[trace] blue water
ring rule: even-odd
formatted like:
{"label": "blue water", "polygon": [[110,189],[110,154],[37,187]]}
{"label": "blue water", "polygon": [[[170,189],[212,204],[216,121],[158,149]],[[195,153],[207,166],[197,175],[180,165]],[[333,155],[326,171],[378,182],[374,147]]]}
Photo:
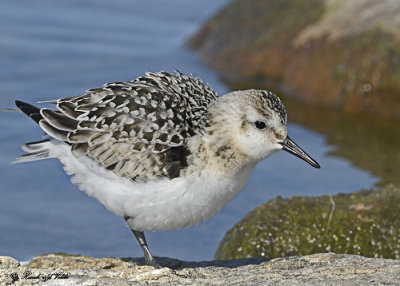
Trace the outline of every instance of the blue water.
{"label": "blue water", "polygon": [[[0,107],[13,107],[14,98],[32,102],[81,94],[85,90],[112,81],[129,80],[149,71],[177,69],[186,73],[192,73],[210,83],[219,94],[229,91],[218,79],[217,74],[206,68],[199,57],[184,47],[184,41],[227,1],[163,0],[134,1],[130,0],[98,1],[23,0],[23,1],[0,1]],[[108,256],[143,256],[134,238],[122,219],[109,212],[101,205],[81,192],[69,182],[69,178],[56,160],[46,160],[32,163],[13,165],[8,164],[22,153],[19,148],[22,143],[40,139],[43,133],[29,118],[13,112],[0,112],[0,255],[9,255],[21,260],[27,260],[38,254],[58,252],[78,253],[97,257]],[[322,170],[316,170],[297,158],[281,152],[260,163],[247,187],[214,218],[198,226],[178,231],[155,232],[147,234],[150,247],[154,255],[190,260],[205,260],[212,259],[218,244],[226,231],[255,207],[277,196],[334,194],[340,192],[348,192],[372,185],[377,180],[367,172],[355,168],[346,160],[326,155],[335,146],[326,146],[324,136],[294,124],[289,124],[290,136],[322,165]]]}

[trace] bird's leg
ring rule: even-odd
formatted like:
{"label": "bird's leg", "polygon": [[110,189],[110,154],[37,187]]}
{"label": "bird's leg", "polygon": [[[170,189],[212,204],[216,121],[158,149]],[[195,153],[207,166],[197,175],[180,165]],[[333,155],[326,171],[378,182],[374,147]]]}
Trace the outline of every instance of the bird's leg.
{"label": "bird's leg", "polygon": [[143,231],[138,231],[132,230],[132,231],[140,245],[144,254],[145,264],[152,266],[153,266],[156,268],[161,268],[161,266],[159,265],[151,254],[148,247],[145,236]]}
{"label": "bird's leg", "polygon": [[124,218],[134,235],[141,247],[144,254],[144,256],[145,264],[157,268],[161,268],[161,266],[159,265],[151,254],[148,247],[144,232],[135,230],[131,227],[129,220],[133,218],[126,216]]}

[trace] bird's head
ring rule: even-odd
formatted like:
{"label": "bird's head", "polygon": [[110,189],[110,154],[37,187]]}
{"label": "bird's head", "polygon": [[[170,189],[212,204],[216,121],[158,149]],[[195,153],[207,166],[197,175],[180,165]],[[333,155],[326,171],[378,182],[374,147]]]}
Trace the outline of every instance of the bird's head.
{"label": "bird's head", "polygon": [[224,130],[224,134],[220,135],[222,141],[222,137],[229,138],[230,144],[244,154],[253,161],[260,161],[280,150],[284,150],[304,160],[317,169],[321,166],[289,138],[287,130],[287,115],[286,110],[280,99],[274,93],[263,90],[245,90],[243,91],[235,91],[222,96],[217,101],[211,109],[211,120],[213,120],[213,125],[220,130]]}

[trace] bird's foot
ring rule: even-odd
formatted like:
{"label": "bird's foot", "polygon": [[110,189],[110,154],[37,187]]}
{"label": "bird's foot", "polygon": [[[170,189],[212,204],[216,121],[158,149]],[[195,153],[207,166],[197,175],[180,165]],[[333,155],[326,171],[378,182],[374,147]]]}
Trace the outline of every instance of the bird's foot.
{"label": "bird's foot", "polygon": [[145,263],[147,266],[151,266],[155,268],[155,269],[159,269],[163,268],[160,264],[159,265],[153,257],[150,258],[152,259],[145,259]]}

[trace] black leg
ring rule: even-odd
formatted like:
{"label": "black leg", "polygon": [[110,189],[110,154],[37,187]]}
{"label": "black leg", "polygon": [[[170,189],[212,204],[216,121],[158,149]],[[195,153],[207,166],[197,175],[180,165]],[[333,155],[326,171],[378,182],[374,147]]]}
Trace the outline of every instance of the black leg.
{"label": "black leg", "polygon": [[159,265],[151,254],[148,247],[144,232],[142,231],[137,231],[132,228],[129,221],[129,220],[133,218],[125,216],[126,217],[124,217],[127,223],[134,235],[141,247],[144,254],[145,264],[148,265],[153,266],[156,268],[161,268],[161,266]]}
{"label": "black leg", "polygon": [[154,258],[151,254],[148,247],[144,233],[145,232],[132,230],[132,231],[140,245],[144,254],[145,263],[148,265],[154,266],[158,268],[159,268],[159,266],[156,262]]}

